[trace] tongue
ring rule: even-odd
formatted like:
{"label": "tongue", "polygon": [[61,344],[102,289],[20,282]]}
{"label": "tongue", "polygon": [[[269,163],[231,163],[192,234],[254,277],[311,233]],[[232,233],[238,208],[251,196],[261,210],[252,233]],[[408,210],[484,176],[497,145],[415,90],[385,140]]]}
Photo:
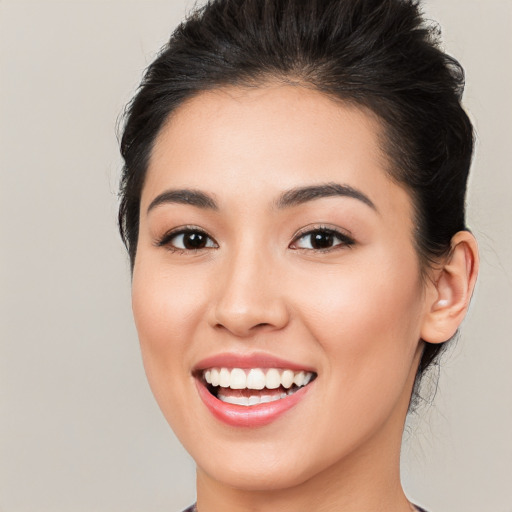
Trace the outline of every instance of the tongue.
{"label": "tongue", "polygon": [[218,393],[226,397],[239,397],[262,396],[280,396],[284,392],[286,392],[286,389],[280,386],[279,388],[275,389],[269,389],[265,388],[261,390],[245,389],[237,390],[229,388],[224,388],[222,387],[218,388]]}

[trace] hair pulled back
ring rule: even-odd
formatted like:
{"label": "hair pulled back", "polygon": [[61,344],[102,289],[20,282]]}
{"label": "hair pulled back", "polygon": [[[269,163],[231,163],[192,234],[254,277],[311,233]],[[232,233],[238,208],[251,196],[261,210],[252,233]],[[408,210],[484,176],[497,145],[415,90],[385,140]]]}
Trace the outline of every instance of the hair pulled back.
{"label": "hair pulled back", "polygon": [[[121,143],[121,152],[124,162],[120,194],[119,227],[133,266],[136,257],[141,193],[153,144],[163,124],[178,106],[201,91],[227,86],[257,86],[269,81],[281,80],[305,86],[370,110],[379,118],[384,128],[383,149],[389,160],[389,176],[410,191],[416,215],[415,241],[422,268],[426,268],[441,257],[449,253],[451,237],[458,231],[465,229],[465,194],[473,147],[473,132],[471,124],[460,103],[464,85],[464,72],[459,63],[440,49],[439,29],[424,22],[418,0],[210,0],[179,26],[146,72],[140,88],[127,109]],[[419,378],[434,361],[443,345],[426,343],[418,373]]]}

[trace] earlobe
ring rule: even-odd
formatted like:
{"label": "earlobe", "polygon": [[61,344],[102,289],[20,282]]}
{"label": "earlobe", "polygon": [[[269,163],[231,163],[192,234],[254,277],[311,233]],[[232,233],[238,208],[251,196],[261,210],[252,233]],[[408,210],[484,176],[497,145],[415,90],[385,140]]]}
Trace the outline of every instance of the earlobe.
{"label": "earlobe", "polygon": [[451,243],[451,250],[441,269],[436,272],[436,277],[431,284],[431,293],[426,294],[429,298],[426,307],[426,311],[420,337],[430,343],[441,343],[447,341],[455,334],[467,311],[474,288],[478,271],[479,260],[476,238],[468,231],[460,231],[453,236]]}

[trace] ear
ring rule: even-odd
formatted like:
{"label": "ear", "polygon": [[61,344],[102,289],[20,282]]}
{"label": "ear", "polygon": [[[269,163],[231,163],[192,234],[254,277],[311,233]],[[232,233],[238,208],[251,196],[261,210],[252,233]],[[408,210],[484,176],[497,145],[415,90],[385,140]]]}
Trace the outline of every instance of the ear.
{"label": "ear", "polygon": [[476,239],[469,231],[460,231],[452,237],[450,253],[440,269],[436,270],[427,293],[426,311],[421,331],[421,338],[430,343],[441,343],[450,339],[456,332],[467,312],[476,281],[479,264],[478,249]]}

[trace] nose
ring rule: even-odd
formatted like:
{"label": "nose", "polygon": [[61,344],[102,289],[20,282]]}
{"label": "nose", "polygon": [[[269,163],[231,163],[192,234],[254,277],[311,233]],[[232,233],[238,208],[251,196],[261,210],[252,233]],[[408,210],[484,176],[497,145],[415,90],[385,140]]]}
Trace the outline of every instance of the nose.
{"label": "nose", "polygon": [[289,313],[279,277],[280,272],[269,255],[257,250],[240,251],[224,261],[216,279],[215,290],[215,297],[210,310],[210,323],[214,328],[228,331],[236,337],[250,337],[261,331],[279,330],[285,327],[289,320]]}

